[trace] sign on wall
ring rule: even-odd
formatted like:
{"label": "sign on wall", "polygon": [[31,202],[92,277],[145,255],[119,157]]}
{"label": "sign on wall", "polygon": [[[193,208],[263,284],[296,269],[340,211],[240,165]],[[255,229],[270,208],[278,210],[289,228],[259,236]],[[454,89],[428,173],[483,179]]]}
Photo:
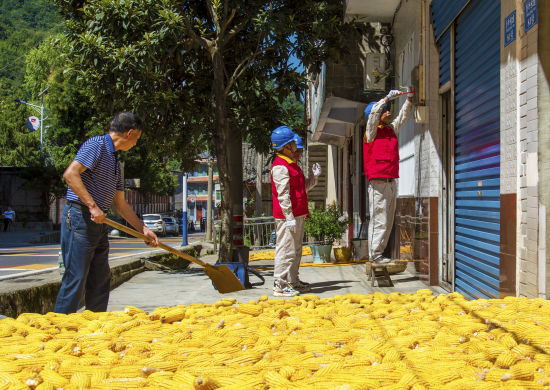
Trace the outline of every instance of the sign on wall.
{"label": "sign on wall", "polygon": [[515,10],[511,13],[505,18],[504,25],[504,46],[506,47],[516,39],[516,12]]}
{"label": "sign on wall", "polygon": [[533,26],[537,24],[537,0],[526,0],[524,4],[525,32],[528,32]]}

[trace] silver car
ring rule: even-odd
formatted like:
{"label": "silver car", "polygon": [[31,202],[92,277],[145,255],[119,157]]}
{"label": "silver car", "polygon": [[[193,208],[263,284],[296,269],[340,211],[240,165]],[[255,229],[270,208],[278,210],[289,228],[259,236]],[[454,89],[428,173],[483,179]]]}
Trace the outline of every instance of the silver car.
{"label": "silver car", "polygon": [[144,224],[152,231],[161,236],[166,236],[167,231],[165,222],[160,214],[143,214],[143,220]]}
{"label": "silver car", "polygon": [[179,226],[177,221],[175,217],[163,217],[163,220],[165,224],[166,228],[166,233],[168,234],[172,234],[176,236],[179,234]]}

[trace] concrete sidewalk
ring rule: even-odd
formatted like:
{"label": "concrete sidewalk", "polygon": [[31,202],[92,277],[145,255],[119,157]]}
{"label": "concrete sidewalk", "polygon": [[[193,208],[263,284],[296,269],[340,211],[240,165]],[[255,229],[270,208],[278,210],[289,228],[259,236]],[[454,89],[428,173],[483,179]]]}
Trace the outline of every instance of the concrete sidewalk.
{"label": "concrete sidewalk", "polygon": [[[133,306],[146,311],[151,311],[160,306],[187,305],[194,303],[205,303],[210,304],[224,297],[233,297],[242,303],[266,295],[273,299],[273,259],[250,262],[251,267],[259,271],[265,279],[265,284],[250,289],[228,294],[220,294],[214,289],[210,280],[200,267],[193,265],[187,270],[182,272],[150,271],[142,272],[114,289],[111,293],[108,310],[113,311],[123,310],[125,306]],[[410,263],[408,269],[401,273],[390,276],[395,287],[378,287],[377,283],[372,287],[365,271],[365,263],[359,263],[352,265],[347,265],[323,267],[308,266],[300,268],[300,278],[305,281],[310,282],[312,289],[310,293],[323,297],[331,297],[337,294],[357,293],[366,294],[377,292],[387,293],[396,292],[411,293],[420,289],[429,288],[436,294],[445,293],[440,287],[427,287],[414,273],[414,264]],[[201,257],[203,261],[214,264],[218,256],[211,255]],[[250,283],[260,282],[256,276],[250,275]],[[312,262],[312,256],[304,256],[302,262]]]}

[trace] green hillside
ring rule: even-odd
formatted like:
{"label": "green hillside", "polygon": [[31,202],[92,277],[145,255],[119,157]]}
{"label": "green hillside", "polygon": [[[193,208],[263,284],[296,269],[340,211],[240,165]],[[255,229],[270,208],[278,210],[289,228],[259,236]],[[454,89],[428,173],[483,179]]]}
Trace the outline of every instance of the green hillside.
{"label": "green hillside", "polygon": [[24,80],[25,68],[25,57],[30,49],[34,48],[49,35],[62,29],[62,23],[52,3],[46,0],[0,0],[0,99],[7,98],[20,88]]}

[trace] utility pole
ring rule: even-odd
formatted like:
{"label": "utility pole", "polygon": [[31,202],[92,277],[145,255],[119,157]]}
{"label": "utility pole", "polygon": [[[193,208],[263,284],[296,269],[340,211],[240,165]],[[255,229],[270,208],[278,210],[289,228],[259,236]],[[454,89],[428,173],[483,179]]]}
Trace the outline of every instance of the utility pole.
{"label": "utility pole", "polygon": [[[27,105],[34,109],[38,113],[40,114],[40,157],[42,157],[43,151],[43,123],[49,116],[49,111],[44,106],[44,95],[48,92],[49,87],[47,87],[37,96],[41,98],[41,105],[39,106],[35,105],[19,99],[15,99],[14,101],[21,104]],[[46,113],[46,117],[44,117],[44,110]]]}
{"label": "utility pole", "polygon": [[183,172],[182,175],[182,201],[183,199],[182,208],[182,246],[188,245],[187,228],[187,173]]}
{"label": "utility pole", "polygon": [[212,203],[213,189],[213,160],[212,156],[208,156],[208,175],[207,198],[207,211],[206,238],[205,236],[206,241],[210,241],[212,238],[212,207],[213,201]]}

